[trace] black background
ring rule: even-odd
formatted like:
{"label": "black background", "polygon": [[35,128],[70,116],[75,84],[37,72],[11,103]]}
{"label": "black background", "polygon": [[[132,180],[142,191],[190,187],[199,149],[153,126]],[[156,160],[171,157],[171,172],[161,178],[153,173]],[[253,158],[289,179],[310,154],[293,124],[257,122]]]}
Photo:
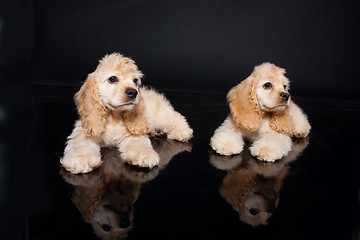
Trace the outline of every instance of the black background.
{"label": "black background", "polygon": [[32,75],[24,81],[40,84],[63,85],[79,85],[96,66],[98,60],[107,53],[119,52],[134,59],[144,73],[146,84],[163,89],[192,92],[214,92],[223,93],[250,74],[255,65],[268,61],[285,68],[292,83],[292,94],[319,97],[336,97],[356,99],[357,90],[358,44],[359,40],[358,31],[359,9],[357,1],[306,0],[302,1],[227,1],[182,0],[178,1],[158,0],[160,1],[76,0],[49,1],[45,0],[13,0],[2,3],[1,36],[1,68],[11,75],[23,68]]}
{"label": "black background", "polygon": [[[25,209],[29,193],[25,191],[27,187],[27,176],[33,174],[29,170],[32,165],[32,153],[34,145],[44,151],[34,139],[37,130],[42,129],[42,111],[37,109],[31,87],[35,84],[58,86],[58,92],[65,86],[80,86],[88,74],[94,70],[99,59],[107,53],[119,52],[134,59],[145,75],[144,83],[158,89],[192,93],[217,93],[225,95],[230,88],[249,75],[255,65],[268,60],[287,70],[287,75],[292,82],[291,91],[294,95],[324,99],[330,106],[340,100],[358,100],[359,33],[358,28],[360,10],[358,1],[311,0],[293,1],[240,0],[236,1],[172,0],[151,1],[85,0],[0,0],[0,139],[0,193],[1,229],[0,236],[4,236],[3,232],[17,239],[27,235],[26,213]],[[209,134],[225,115],[221,113],[209,130]],[[345,202],[334,211],[348,211]],[[75,107],[69,94],[67,108]],[[330,120],[323,131],[325,135],[332,126]],[[354,138],[349,131],[345,138]],[[318,126],[322,126],[322,119],[318,119]],[[59,110],[51,108],[50,113]]]}

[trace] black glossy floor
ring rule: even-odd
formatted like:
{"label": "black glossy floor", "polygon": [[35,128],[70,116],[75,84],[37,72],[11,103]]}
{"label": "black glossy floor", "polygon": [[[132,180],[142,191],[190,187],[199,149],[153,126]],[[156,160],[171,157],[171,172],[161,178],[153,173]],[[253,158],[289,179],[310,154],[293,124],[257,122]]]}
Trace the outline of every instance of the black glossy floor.
{"label": "black glossy floor", "polygon": [[[214,154],[209,147],[209,140],[215,129],[224,119],[228,111],[224,95],[196,94],[167,92],[166,95],[176,109],[187,117],[195,136],[190,145],[162,139],[153,139],[154,146],[162,157],[160,166],[149,171],[136,169],[123,163],[114,149],[104,149],[103,154],[104,163],[101,168],[89,174],[72,175],[60,168],[59,159],[62,155],[66,138],[71,131],[77,115],[72,97],[77,89],[70,87],[55,87],[33,86],[32,91],[34,95],[37,109],[37,136],[34,140],[34,160],[31,174],[31,205],[28,222],[29,239],[120,239],[175,239],[355,239],[359,239],[358,195],[359,185],[359,137],[360,103],[305,98],[294,96],[294,100],[302,107],[309,117],[312,129],[309,139],[294,142],[292,151],[287,158],[271,164],[265,164],[252,158],[246,150],[240,155],[226,158]],[[250,212],[244,209],[244,203],[256,205]],[[256,200],[247,198],[250,192],[257,195]]]}

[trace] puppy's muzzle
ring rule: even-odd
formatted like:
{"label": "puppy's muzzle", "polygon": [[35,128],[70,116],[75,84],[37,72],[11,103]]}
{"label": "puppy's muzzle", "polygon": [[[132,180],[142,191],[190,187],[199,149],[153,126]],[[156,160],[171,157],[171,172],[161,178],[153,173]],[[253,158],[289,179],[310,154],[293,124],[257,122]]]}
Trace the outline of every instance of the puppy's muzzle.
{"label": "puppy's muzzle", "polygon": [[287,102],[289,99],[290,95],[287,93],[284,92],[280,94],[280,97],[282,101]]}
{"label": "puppy's muzzle", "polygon": [[131,99],[135,99],[137,97],[138,93],[139,92],[135,89],[133,88],[129,88],[125,90],[125,92],[126,96],[130,98]]}

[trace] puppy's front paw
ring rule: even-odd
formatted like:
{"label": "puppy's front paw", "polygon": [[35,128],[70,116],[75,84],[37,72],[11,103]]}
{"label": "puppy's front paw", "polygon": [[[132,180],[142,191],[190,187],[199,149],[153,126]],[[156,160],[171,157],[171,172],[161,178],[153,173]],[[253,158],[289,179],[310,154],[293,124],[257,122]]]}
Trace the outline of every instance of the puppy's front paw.
{"label": "puppy's front paw", "polygon": [[252,155],[260,160],[266,161],[273,162],[280,159],[288,154],[291,149],[291,142],[290,137],[288,140],[284,141],[276,141],[276,139],[273,139],[273,141],[255,141],[249,149],[250,149],[251,156]]}
{"label": "puppy's front paw", "polygon": [[74,174],[85,173],[87,173],[93,170],[101,165],[102,161],[101,162],[101,157],[99,154],[91,155],[84,154],[78,153],[79,154],[75,154],[68,156],[64,156],[64,157],[60,159],[60,162],[66,170]]}
{"label": "puppy's front paw", "polygon": [[173,130],[169,133],[168,133],[167,137],[170,139],[171,139],[183,142],[188,142],[192,137],[193,139],[193,130],[189,127],[186,127],[182,128],[177,128]]}
{"label": "puppy's front paw", "polygon": [[294,129],[292,133],[292,136],[298,138],[304,138],[308,136],[310,132],[310,129]]}
{"label": "puppy's front paw", "polygon": [[139,149],[138,151],[132,150],[130,150],[122,154],[122,158],[128,163],[132,165],[136,165],[141,167],[152,168],[158,165],[160,160],[158,155],[153,149],[149,148],[147,149]]}
{"label": "puppy's front paw", "polygon": [[267,146],[262,146],[264,147],[251,147],[250,150],[252,155],[260,160],[266,161],[273,162],[280,159],[284,156],[282,152],[277,149]]}
{"label": "puppy's front paw", "polygon": [[309,123],[307,122],[305,123],[304,123],[300,125],[295,126],[292,131],[292,136],[298,138],[304,138],[308,136],[310,132],[311,127]]}
{"label": "puppy's front paw", "polygon": [[228,139],[223,137],[223,138],[218,135],[216,135],[211,138],[210,145],[211,146],[213,150],[215,150],[217,154],[228,156],[238,154],[242,152],[244,143],[242,138],[233,138],[235,139],[230,138]]}

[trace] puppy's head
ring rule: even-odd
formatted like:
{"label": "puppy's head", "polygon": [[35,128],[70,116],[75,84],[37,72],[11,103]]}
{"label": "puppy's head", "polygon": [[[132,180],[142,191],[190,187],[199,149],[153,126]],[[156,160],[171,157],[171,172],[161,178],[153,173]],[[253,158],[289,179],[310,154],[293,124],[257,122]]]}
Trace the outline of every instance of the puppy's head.
{"label": "puppy's head", "polygon": [[107,108],[111,110],[118,111],[130,110],[140,102],[139,88],[141,81],[142,73],[140,72],[132,59],[123,56],[117,53],[112,53],[114,54],[107,55],[101,60],[96,70],[93,74],[95,74],[98,82],[98,93],[102,104]]}
{"label": "puppy's head", "polygon": [[273,129],[279,132],[290,132],[289,119],[287,111],[291,98],[288,92],[289,86],[289,80],[284,76],[285,70],[270,63],[264,63],[255,67],[251,75],[229,91],[228,96],[228,100],[232,116],[236,124],[241,127],[252,131],[256,131],[261,127],[263,116],[270,116],[271,118],[270,122]]}
{"label": "puppy's head", "polygon": [[118,53],[113,53],[101,59],[95,71],[90,74],[79,91],[75,95],[75,102],[77,106],[86,135],[91,136],[100,136],[104,130],[107,117],[110,112],[118,112],[123,118],[125,125],[130,132],[134,134],[142,134],[147,132],[147,125],[142,115],[142,98],[140,92],[141,80],[142,74],[132,59],[125,57]]}
{"label": "puppy's head", "polygon": [[289,104],[290,98],[290,94],[288,93],[289,85],[289,80],[284,76],[285,70],[274,65],[269,63],[263,63],[262,65],[256,66],[252,74],[253,77],[256,82],[256,94],[257,100],[259,104],[259,108],[263,111],[268,112],[276,112],[285,110]]}

